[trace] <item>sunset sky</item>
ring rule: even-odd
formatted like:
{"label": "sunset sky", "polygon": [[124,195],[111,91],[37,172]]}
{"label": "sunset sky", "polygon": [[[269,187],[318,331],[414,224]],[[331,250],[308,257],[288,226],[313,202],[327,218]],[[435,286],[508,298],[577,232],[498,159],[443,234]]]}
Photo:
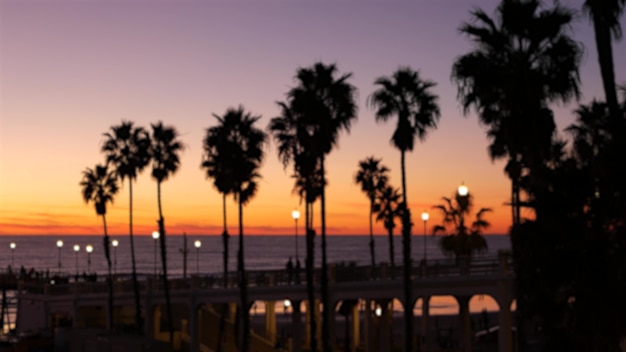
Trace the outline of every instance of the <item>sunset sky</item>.
{"label": "sunset sky", "polygon": [[[328,157],[327,220],[329,234],[368,234],[368,200],[353,181],[359,159],[374,155],[391,169],[391,183],[400,187],[400,155],[389,142],[396,121],[378,125],[365,102],[374,89],[373,80],[406,65],[421,71],[421,76],[439,83],[433,91],[438,95],[442,114],[439,126],[407,156],[408,197],[416,225],[413,234],[422,235],[421,211],[431,211],[430,227],[441,219],[430,208],[452,194],[462,181],[469,187],[478,207],[492,207],[490,233],[506,233],[510,224],[510,211],[506,206],[510,185],[503,172],[504,161],[492,163],[487,154],[487,138],[474,113],[465,117],[456,98],[456,86],[450,79],[453,60],[471,49],[471,41],[458,33],[459,24],[470,19],[469,11],[479,5],[491,14],[498,1],[488,0],[356,1],[98,1],[53,1],[1,0],[0,5],[0,234],[102,234],[102,227],[92,205],[83,203],[79,185],[82,170],[104,161],[100,149],[104,134],[110,127],[126,119],[148,128],[151,122],[162,121],[177,128],[186,147],[178,173],[163,185],[164,216],[169,234],[219,234],[221,230],[221,198],[199,166],[202,158],[202,141],[206,128],[216,123],[211,113],[223,114],[228,107],[243,104],[247,110],[263,116],[258,127],[264,128],[279,111],[275,103],[293,86],[296,69],[318,62],[336,63],[341,73],[353,72],[350,82],[358,88],[358,120],[349,134],[341,135],[337,149]],[[246,234],[293,234],[294,222],[289,213],[295,208],[304,209],[292,191],[291,169],[280,165],[274,144],[268,145],[258,196],[243,210]],[[592,28],[587,16],[581,15],[572,27],[573,36],[586,47],[581,72],[583,103],[603,97]],[[157,210],[156,185],[146,169],[135,184],[135,233],[148,234],[156,228]],[[121,235],[128,232],[128,184],[124,184],[107,215],[111,233]],[[626,81],[626,46],[624,41],[614,44],[617,82]],[[559,131],[572,122],[576,103],[555,107]],[[236,232],[236,204],[229,198],[228,215],[231,234]],[[569,0],[561,2],[579,11],[583,0]],[[376,224],[376,234],[385,234],[382,224]]]}

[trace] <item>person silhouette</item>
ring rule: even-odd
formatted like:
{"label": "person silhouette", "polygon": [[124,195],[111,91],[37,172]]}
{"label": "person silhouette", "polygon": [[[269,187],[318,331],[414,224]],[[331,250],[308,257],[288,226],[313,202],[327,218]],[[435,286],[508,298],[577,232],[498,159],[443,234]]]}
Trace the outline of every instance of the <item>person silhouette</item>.
{"label": "person silhouette", "polygon": [[296,284],[300,284],[300,276],[301,264],[298,258],[296,261],[295,272]]}
{"label": "person silhouette", "polygon": [[290,256],[286,266],[288,279],[288,283],[291,284],[293,279],[293,264],[292,259]]}

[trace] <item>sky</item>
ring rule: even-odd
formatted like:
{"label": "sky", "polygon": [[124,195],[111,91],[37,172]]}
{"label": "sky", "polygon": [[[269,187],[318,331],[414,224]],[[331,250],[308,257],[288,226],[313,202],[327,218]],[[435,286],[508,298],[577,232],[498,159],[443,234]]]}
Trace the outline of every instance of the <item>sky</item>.
{"label": "sky", "polygon": [[[295,71],[319,61],[336,64],[340,73],[353,73],[350,82],[358,88],[358,119],[349,132],[341,134],[337,148],[327,157],[327,234],[368,234],[368,200],[353,180],[360,160],[373,155],[391,170],[391,184],[400,187],[400,153],[389,144],[396,119],[386,124],[375,123],[373,111],[365,105],[377,77],[391,75],[400,65],[419,70],[422,77],[435,81],[442,115],[438,127],[407,156],[407,193],[417,236],[424,233],[419,213],[429,211],[428,231],[442,219],[432,208],[464,182],[475,199],[475,207],[490,207],[494,210],[486,218],[493,224],[487,233],[506,234],[511,222],[508,201],[510,184],[503,171],[504,161],[491,162],[487,153],[488,140],[474,112],[465,116],[456,97],[456,86],[450,77],[453,60],[472,49],[472,43],[457,30],[477,5],[492,15],[497,0],[347,1],[267,0],[253,1],[59,1],[1,0],[0,5],[0,235],[43,234],[102,234],[102,222],[92,206],[83,202],[79,185],[83,171],[105,160],[99,149],[109,128],[127,119],[147,128],[157,120],[176,127],[185,146],[179,171],[162,186],[163,211],[168,234],[221,234],[221,197],[200,167],[205,129],[217,123],[212,114],[223,114],[227,108],[241,104],[249,111],[262,116],[258,127],[265,129],[270,119],[280,113],[275,101],[283,100],[287,91],[295,85]],[[290,211],[304,208],[292,190],[291,168],[285,169],[279,161],[274,143],[267,145],[258,195],[244,208],[245,234],[293,234],[295,225]],[[586,47],[581,69],[582,103],[604,98],[590,20],[581,14],[571,27],[572,35]],[[156,183],[147,169],[133,186],[135,234],[149,234],[156,229],[157,209]],[[110,234],[128,234],[129,187],[125,183],[106,214]],[[626,81],[626,47],[623,41],[614,44],[617,83]],[[559,131],[574,121],[576,103],[554,106]],[[237,233],[237,205],[230,197],[227,209],[230,233]],[[583,0],[568,0],[561,2],[579,11]],[[377,223],[374,234],[386,234],[381,223]]]}

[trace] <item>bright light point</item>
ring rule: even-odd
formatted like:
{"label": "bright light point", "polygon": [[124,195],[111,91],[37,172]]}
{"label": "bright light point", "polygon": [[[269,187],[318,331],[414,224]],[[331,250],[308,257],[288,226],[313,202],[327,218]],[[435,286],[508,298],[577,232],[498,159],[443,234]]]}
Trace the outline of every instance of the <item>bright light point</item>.
{"label": "bright light point", "polygon": [[62,240],[58,240],[56,243],[57,247],[59,248],[63,247],[63,242]]}
{"label": "bright light point", "polygon": [[16,244],[13,242],[11,242],[10,245],[10,247],[12,250],[16,248]]}
{"label": "bright light point", "polygon": [[152,238],[156,240],[157,239],[158,239],[160,234],[159,233],[158,231],[154,231],[152,234]]}
{"label": "bright light point", "polygon": [[378,317],[380,317],[382,314],[382,308],[380,307],[376,307],[375,311],[375,315]]}
{"label": "bright light point", "polygon": [[88,253],[92,253],[93,251],[93,246],[91,245],[87,245],[86,248],[86,252]]}
{"label": "bright light point", "polygon": [[427,221],[429,218],[429,213],[424,211],[421,215],[421,217],[423,221]]}
{"label": "bright light point", "polygon": [[295,220],[299,219],[300,215],[300,212],[297,210],[293,210],[292,212],[292,216]]}
{"label": "bright light point", "polygon": [[115,238],[112,242],[112,246],[115,247],[117,247],[119,245],[119,241],[116,239]]}
{"label": "bright light point", "polygon": [[458,194],[461,196],[467,196],[468,194],[468,189],[466,185],[462,182],[462,183],[458,188]]}
{"label": "bright light point", "polygon": [[80,246],[78,245],[74,245],[73,248],[74,251],[77,252],[80,250]]}
{"label": "bright light point", "polygon": [[195,248],[200,248],[201,246],[201,242],[200,240],[196,240],[194,243]]}
{"label": "bright light point", "polygon": [[284,303],[284,307],[287,308],[288,308],[292,305],[291,304],[290,300],[286,299],[283,303]]}

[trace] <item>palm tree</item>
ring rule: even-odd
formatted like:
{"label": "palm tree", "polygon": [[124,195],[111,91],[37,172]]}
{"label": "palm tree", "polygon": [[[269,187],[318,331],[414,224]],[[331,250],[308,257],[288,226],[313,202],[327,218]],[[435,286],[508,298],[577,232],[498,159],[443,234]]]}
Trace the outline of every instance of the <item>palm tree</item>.
{"label": "palm tree", "polygon": [[150,142],[148,133],[141,127],[134,127],[133,122],[127,121],[122,121],[121,125],[112,126],[109,132],[103,134],[106,138],[101,150],[106,156],[107,162],[115,168],[115,175],[123,181],[128,178],[129,190],[129,231],[131,255],[133,288],[134,290],[136,331],[139,335],[143,334],[143,322],[141,313],[141,309],[139,289],[136,267],[133,230],[133,183],[136,179],[138,174],[146,167],[150,159],[148,153]]}
{"label": "palm tree", "polygon": [[623,12],[626,5],[626,0],[586,0],[582,8],[587,12],[593,22],[598,58],[606,99],[611,115],[616,119],[619,115],[619,111],[614,69],[612,45],[612,37],[618,40],[621,38],[621,27],[619,19]]}
{"label": "palm tree", "polygon": [[[406,181],[405,152],[413,150],[415,137],[423,141],[429,131],[436,128],[440,113],[437,103],[438,97],[430,91],[437,84],[421,78],[418,72],[407,67],[398,69],[391,77],[380,77],[374,82],[379,87],[368,99],[369,105],[376,110],[376,122],[387,122],[392,116],[397,115],[397,126],[390,141],[401,152],[402,193],[403,197],[402,204],[403,211],[402,227],[404,274],[404,297],[406,303],[411,302],[410,272],[411,264],[411,227],[410,210],[408,206]],[[404,322],[405,330],[404,351],[412,351],[412,342],[413,322],[412,309],[404,309]]]}
{"label": "palm tree", "polygon": [[179,153],[184,150],[184,146],[178,139],[178,132],[174,127],[168,126],[164,126],[160,121],[151,125],[152,129],[151,143],[149,152],[152,162],[152,178],[156,180],[157,184],[157,194],[159,217],[158,223],[160,236],[159,237],[162,268],[163,273],[162,278],[166,301],[166,306],[169,331],[169,341],[173,344],[173,338],[174,330],[167,273],[166,238],[166,234],[163,215],[161,197],[161,184],[177,171],[180,165]]}
{"label": "palm tree", "polygon": [[[323,180],[322,185],[325,185],[325,156],[330,153],[338,141],[340,131],[344,130],[349,133],[352,122],[357,118],[356,114],[357,106],[355,102],[356,88],[347,81],[352,75],[348,73],[336,78],[337,68],[333,63],[328,65],[318,62],[311,67],[298,69],[296,76],[297,86],[291,89],[288,94],[291,109],[302,119],[302,133],[308,135],[313,143],[308,143],[307,151],[312,157],[317,157],[319,164],[319,171]],[[321,280],[321,291],[323,310],[322,340],[326,351],[330,350],[332,345],[330,338],[330,325],[331,313],[328,286],[328,268],[326,252],[326,235],[325,186],[323,186],[321,196],[321,247],[322,257]]]}
{"label": "palm tree", "polygon": [[235,199],[238,203],[239,219],[239,242],[237,266],[240,290],[240,304],[239,311],[241,312],[243,321],[240,340],[241,351],[247,352],[249,348],[249,340],[250,328],[247,291],[247,282],[244,259],[243,206],[249,202],[256,194],[258,188],[257,179],[261,177],[258,172],[264,156],[263,148],[267,138],[264,132],[254,126],[261,116],[254,116],[244,110],[243,105],[236,108],[229,108],[223,116],[213,115],[218,121],[220,127],[223,131],[222,143],[217,145],[217,153],[225,157],[222,161],[225,165],[224,169],[230,170],[231,181],[233,186],[232,191]]}
{"label": "palm tree", "polygon": [[487,135],[492,142],[489,149],[491,159],[509,158],[506,170],[512,182],[513,225],[520,224],[520,181],[525,169],[545,158],[551,146],[556,126],[552,115],[547,108],[548,103],[559,100],[566,102],[579,96],[579,80],[578,69],[582,55],[582,47],[568,36],[567,29],[573,15],[571,11],[559,6],[549,9],[541,9],[539,0],[504,0],[496,10],[497,19],[492,19],[480,8],[471,13],[474,21],[462,25],[460,31],[468,36],[475,45],[474,50],[458,58],[454,64],[452,75],[458,86],[458,93],[466,114],[473,105],[479,115],[481,123],[488,127]]}
{"label": "palm tree", "polygon": [[537,179],[545,167],[543,161],[549,157],[552,150],[556,125],[552,114],[547,107],[551,103],[557,101],[568,102],[571,98],[579,98],[579,77],[578,70],[582,55],[582,46],[571,38],[567,31],[573,17],[572,11],[559,6],[549,9],[541,8],[539,0],[503,0],[497,8],[493,19],[480,8],[472,12],[472,21],[461,25],[460,30],[475,44],[472,51],[457,58],[453,66],[452,76],[458,86],[458,95],[466,113],[474,106],[482,124],[487,126],[487,136],[490,141],[489,152],[492,159],[508,158],[506,172],[511,180],[512,229],[511,238],[516,277],[517,314],[518,340],[522,350],[525,339],[524,315],[526,311],[525,291],[532,281],[524,278],[531,277],[533,268],[525,266],[525,255],[531,254],[522,250],[524,245],[518,231],[521,220],[521,184],[523,176]]}
{"label": "palm tree", "polygon": [[[361,186],[361,190],[366,194],[370,202],[369,219],[370,243],[369,242],[370,249],[372,272],[375,270],[375,257],[373,231],[373,216],[375,209],[376,194],[382,190],[386,185],[388,178],[387,173],[389,169],[383,165],[380,165],[381,159],[376,159],[372,156],[365,159],[359,162],[359,168],[355,177],[355,182]],[[393,258],[391,258],[392,264],[392,270],[393,268]]]}
{"label": "palm tree", "polygon": [[108,286],[108,314],[110,318],[107,323],[107,329],[111,330],[113,326],[114,315],[113,312],[113,288],[110,251],[110,243],[107,229],[106,214],[106,207],[107,203],[113,203],[114,196],[118,191],[117,179],[114,171],[109,171],[108,164],[103,165],[96,165],[94,169],[87,168],[83,173],[83,178],[80,184],[82,191],[83,198],[86,203],[93,202],[96,210],[97,215],[102,216],[104,232],[103,242],[108,268],[108,278],[107,282]]}
{"label": "palm tree", "polygon": [[[314,241],[315,233],[313,229],[313,205],[320,196],[325,181],[320,172],[318,158],[312,152],[314,142],[306,130],[303,117],[295,113],[287,102],[277,102],[281,110],[280,115],[271,119],[268,128],[278,148],[278,156],[284,167],[292,163],[294,168],[293,178],[295,179],[294,192],[298,194],[301,200],[305,200],[306,256],[305,264],[306,274],[307,296],[309,304],[308,311],[312,313],[315,309],[314,266]],[[315,315],[311,314],[309,327],[310,345],[310,351],[316,351],[317,347]]]}
{"label": "palm tree", "polygon": [[[231,151],[226,149],[229,145],[226,139],[232,128],[231,126],[216,125],[207,129],[203,144],[204,154],[201,166],[206,169],[206,176],[214,180],[213,185],[222,195],[223,227],[222,237],[223,249],[223,283],[224,287],[228,287],[229,279],[228,275],[229,241],[229,236],[227,227],[226,204],[227,196],[234,191],[234,187],[232,175],[233,170],[229,168],[228,164]],[[218,330],[218,339],[217,352],[222,350],[223,335],[225,330],[225,320],[228,310],[228,306],[224,303],[220,317],[220,324]]]}
{"label": "palm tree", "polygon": [[401,195],[398,189],[386,184],[383,189],[376,193],[376,202],[375,207],[377,214],[376,221],[383,221],[384,226],[388,233],[390,262],[391,266],[392,278],[395,278],[395,260],[393,234],[396,218],[402,219],[402,208]]}
{"label": "palm tree", "polygon": [[206,169],[206,174],[207,178],[212,178],[214,186],[222,195],[223,227],[222,240],[223,238],[223,259],[224,287],[228,287],[228,244],[229,236],[227,227],[226,206],[226,197],[233,192],[234,185],[232,175],[233,170],[229,169],[228,160],[230,150],[225,150],[228,145],[225,139],[229,131],[227,126],[218,125],[207,129],[205,138],[203,142],[203,148],[205,152],[201,166]]}
{"label": "palm tree", "polygon": [[470,259],[473,253],[482,252],[487,250],[487,243],[485,239],[482,235],[483,231],[490,226],[489,222],[483,219],[484,214],[493,210],[489,208],[481,208],[476,214],[476,218],[468,227],[465,222],[466,217],[470,215],[473,203],[473,197],[469,193],[464,196],[457,193],[453,198],[443,197],[444,203],[433,207],[440,210],[443,218],[441,225],[436,225],[433,230],[433,234],[442,233],[446,236],[441,238],[440,243],[441,248],[444,253],[450,255],[454,255],[457,261],[462,257]]}

